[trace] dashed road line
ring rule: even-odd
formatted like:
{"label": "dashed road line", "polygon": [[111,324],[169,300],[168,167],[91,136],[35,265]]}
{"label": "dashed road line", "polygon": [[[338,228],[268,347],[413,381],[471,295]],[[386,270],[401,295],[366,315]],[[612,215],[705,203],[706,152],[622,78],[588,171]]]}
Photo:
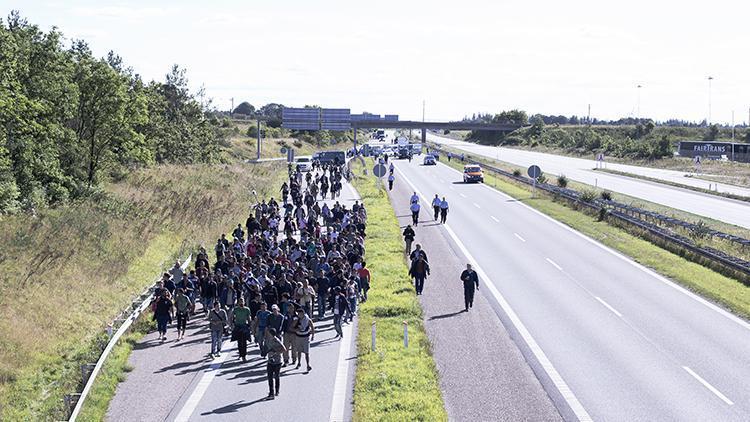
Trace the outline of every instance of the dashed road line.
{"label": "dashed road line", "polygon": [[468,197],[464,194],[462,193],[461,193],[459,193],[460,196],[464,198]]}
{"label": "dashed road line", "polygon": [[514,233],[515,237],[517,237],[520,241],[525,242],[527,241],[523,238],[523,237],[516,233]]}
{"label": "dashed road line", "polygon": [[490,216],[494,221],[499,223],[500,222],[499,219],[498,219],[494,216]]}
{"label": "dashed road line", "polygon": [[547,261],[556,268],[561,271],[562,271],[562,269],[559,265],[549,258],[546,258],[546,262]]}
{"label": "dashed road line", "polygon": [[475,203],[473,203],[474,206],[478,208],[481,208],[479,204]]}
{"label": "dashed road line", "polygon": [[598,301],[619,317],[622,317],[622,314],[615,309],[605,301],[599,297],[595,295],[595,299]]}
{"label": "dashed road line", "polygon": [[733,405],[734,403],[717,389],[710,384],[691,369],[687,366],[683,366],[683,369],[686,371],[697,380],[702,384],[709,390],[717,396],[728,405]]}

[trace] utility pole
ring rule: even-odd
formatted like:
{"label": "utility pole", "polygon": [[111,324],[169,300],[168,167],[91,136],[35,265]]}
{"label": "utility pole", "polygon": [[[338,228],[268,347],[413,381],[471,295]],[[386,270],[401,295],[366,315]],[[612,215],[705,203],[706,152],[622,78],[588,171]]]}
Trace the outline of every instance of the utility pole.
{"label": "utility pole", "polygon": [[736,141],[735,140],[735,124],[734,113],[734,109],[732,112],[732,142]]}
{"label": "utility pole", "polygon": [[425,101],[423,98],[423,106],[422,121],[424,124],[425,120]]}
{"label": "utility pole", "polygon": [[641,101],[641,91],[642,85],[638,84],[637,87],[637,112],[636,119],[639,120],[640,120],[641,115],[640,111]]}
{"label": "utility pole", "polygon": [[229,100],[231,100],[230,117],[232,113],[233,113],[234,109],[234,99],[233,97]]}
{"label": "utility pole", "polygon": [[588,107],[587,118],[587,122],[590,126],[591,124],[591,120],[590,115],[591,109],[591,105],[589,102]]}
{"label": "utility pole", "polygon": [[707,125],[710,126],[711,124],[712,99],[711,97],[712,93],[711,92],[713,76],[708,76],[708,86],[709,90],[708,95],[708,116]]}

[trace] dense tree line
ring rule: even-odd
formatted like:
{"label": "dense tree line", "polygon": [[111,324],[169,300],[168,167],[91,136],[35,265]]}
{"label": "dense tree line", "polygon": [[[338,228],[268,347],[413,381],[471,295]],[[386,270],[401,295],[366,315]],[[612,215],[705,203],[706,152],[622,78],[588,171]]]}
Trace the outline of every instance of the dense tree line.
{"label": "dense tree line", "polygon": [[134,166],[165,162],[189,163],[217,161],[225,137],[219,121],[207,114],[188,88],[184,70],[175,65],[161,82],[146,82],[111,51],[106,58],[95,58],[85,41],[76,40],[68,47],[64,46],[62,33],[54,28],[46,33],[29,23],[16,12],[12,12],[6,22],[0,20],[0,212],[58,203],[87,194],[105,175]]}

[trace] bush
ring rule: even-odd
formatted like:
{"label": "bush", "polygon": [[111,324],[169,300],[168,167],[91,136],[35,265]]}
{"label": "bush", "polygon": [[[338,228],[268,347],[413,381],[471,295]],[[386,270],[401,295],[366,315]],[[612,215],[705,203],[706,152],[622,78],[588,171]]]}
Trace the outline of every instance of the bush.
{"label": "bush", "polygon": [[603,190],[600,195],[602,200],[611,201],[612,199],[612,193],[609,191],[607,190]]}
{"label": "bush", "polygon": [[694,239],[702,239],[708,236],[711,230],[708,226],[703,220],[698,220],[694,225],[690,227],[689,232],[689,236]]}
{"label": "bush", "polygon": [[547,177],[543,174],[539,174],[541,175],[537,177],[536,182],[542,184],[547,183]]}
{"label": "bush", "polygon": [[520,177],[522,173],[521,174],[521,170],[517,169],[514,169],[512,174],[516,177]]}
{"label": "bush", "polygon": [[580,193],[579,197],[581,201],[586,202],[592,202],[596,199],[597,195],[595,190],[589,189],[585,189],[580,192]]}
{"label": "bush", "polygon": [[557,179],[557,185],[562,188],[566,188],[568,184],[568,180],[566,176],[564,175],[560,175]]}

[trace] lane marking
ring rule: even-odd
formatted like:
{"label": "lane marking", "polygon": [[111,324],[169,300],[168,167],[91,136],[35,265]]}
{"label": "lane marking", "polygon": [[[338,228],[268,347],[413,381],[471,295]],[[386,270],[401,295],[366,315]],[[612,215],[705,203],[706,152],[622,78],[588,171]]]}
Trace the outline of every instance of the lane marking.
{"label": "lane marking", "polygon": [[598,301],[619,317],[622,317],[622,314],[619,312],[606,302],[604,300],[597,296],[595,296],[595,299]]}
{"label": "lane marking", "polygon": [[515,237],[517,237],[520,241],[525,242],[526,242],[526,240],[518,234],[516,233],[514,233]]}
{"label": "lane marking", "polygon": [[464,198],[468,197],[464,194],[462,193],[461,193],[459,193],[460,196]]}
{"label": "lane marking", "polygon": [[735,404],[723,394],[687,366],[683,366],[683,370],[684,369],[692,376],[723,401],[730,406]]}
{"label": "lane marking", "polygon": [[479,204],[475,203],[473,203],[474,206],[478,208],[481,208]]}
{"label": "lane marking", "polygon": [[[580,422],[588,422],[593,420],[554,366],[510,305],[478,263],[452,229],[448,222],[442,226],[472,265],[489,290],[495,298],[502,309],[545,373],[575,416]],[[403,180],[407,182],[425,203],[430,203],[427,199],[405,175],[397,166],[396,170],[401,174]]]}
{"label": "lane marking", "polygon": [[494,221],[498,223],[500,222],[499,219],[498,220],[495,216],[491,216],[491,217]]}
{"label": "lane marking", "polygon": [[195,388],[175,419],[175,422],[187,422],[190,418],[216,375],[218,371],[232,351],[236,349],[230,349],[229,346],[232,342],[228,339],[222,343],[222,355],[214,360],[207,371],[206,370]]}
{"label": "lane marking", "polygon": [[[575,235],[624,261],[668,286],[734,322],[744,328],[750,330],[750,323],[738,317],[681,286],[650,269],[636,262],[632,259],[613,249],[587,236],[522,202],[502,192],[482,183],[481,186],[498,195],[528,209],[530,211],[540,216]],[[463,174],[459,171],[449,166],[444,166],[455,173]]]}
{"label": "lane marking", "polygon": [[451,190],[455,190],[453,186],[449,186],[450,191]]}
{"label": "lane marking", "polygon": [[549,258],[546,258],[547,263],[548,262],[556,268],[561,271],[562,271],[562,269],[559,265]]}
{"label": "lane marking", "polygon": [[348,341],[342,340],[340,343],[336,375],[334,386],[330,417],[329,422],[346,422],[346,417],[345,412],[346,408],[347,388],[349,373],[349,357],[351,353],[353,341],[352,332],[354,324],[347,324],[343,329],[344,338]]}

